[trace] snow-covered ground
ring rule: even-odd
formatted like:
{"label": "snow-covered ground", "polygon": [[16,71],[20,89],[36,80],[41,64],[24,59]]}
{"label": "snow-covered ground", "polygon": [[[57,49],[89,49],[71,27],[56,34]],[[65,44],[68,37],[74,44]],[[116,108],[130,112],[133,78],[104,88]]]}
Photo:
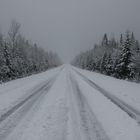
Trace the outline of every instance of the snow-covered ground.
{"label": "snow-covered ground", "polygon": [[115,78],[109,77],[111,76],[106,76],[98,73],[92,72],[85,70],[77,69],[73,68],[82,74],[87,78],[95,83],[104,89],[111,94],[115,96],[120,99],[126,103],[130,105],[136,109],[140,112],[140,84],[138,83],[129,82],[124,80],[120,80]]}
{"label": "snow-covered ground", "polygon": [[24,78],[19,79],[8,82],[1,85],[0,86],[0,114],[4,113],[7,110],[25,98],[25,96],[28,96],[33,92],[40,88],[42,85],[43,84],[52,77],[58,74],[58,70],[59,71],[63,68],[61,67],[58,68],[54,70],[50,70],[46,72],[44,72],[40,74],[35,75]]}
{"label": "snow-covered ground", "polygon": [[[140,124],[136,121],[138,120],[132,117],[136,114],[139,118],[140,104],[140,97],[139,93],[140,89],[140,84],[133,83],[115,79],[110,77],[76,68],[69,65],[64,65],[60,67],[43,73],[20,79],[9,82],[4,84],[0,86],[0,140],[46,140],[140,140]],[[132,115],[129,114],[132,112]]]}

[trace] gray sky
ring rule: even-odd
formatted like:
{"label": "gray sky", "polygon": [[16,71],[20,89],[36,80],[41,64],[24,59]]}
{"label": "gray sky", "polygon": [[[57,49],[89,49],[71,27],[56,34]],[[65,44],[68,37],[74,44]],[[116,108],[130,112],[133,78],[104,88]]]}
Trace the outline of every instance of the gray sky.
{"label": "gray sky", "polygon": [[136,37],[140,40],[140,0],[0,0],[0,29],[2,32],[6,32],[12,19],[16,19],[21,25],[21,32],[29,39],[39,44],[43,47],[50,50],[57,52],[65,62],[70,61],[79,52],[87,49],[93,47],[93,44],[97,43],[102,37],[104,33],[110,33],[108,34],[114,33],[118,37],[120,33],[124,32],[128,29],[135,32]]}

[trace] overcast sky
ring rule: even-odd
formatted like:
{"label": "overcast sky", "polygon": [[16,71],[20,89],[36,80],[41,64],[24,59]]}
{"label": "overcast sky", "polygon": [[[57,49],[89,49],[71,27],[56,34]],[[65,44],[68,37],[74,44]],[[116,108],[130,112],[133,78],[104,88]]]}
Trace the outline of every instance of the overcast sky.
{"label": "overcast sky", "polygon": [[4,34],[8,29],[9,25],[12,19],[16,19],[21,25],[21,32],[29,39],[39,44],[43,47],[50,50],[57,52],[65,62],[70,61],[79,52],[90,48],[101,39],[104,33],[109,33],[109,35],[113,34],[117,37],[128,29],[135,32],[136,36],[140,41],[140,0],[0,0],[0,29]]}

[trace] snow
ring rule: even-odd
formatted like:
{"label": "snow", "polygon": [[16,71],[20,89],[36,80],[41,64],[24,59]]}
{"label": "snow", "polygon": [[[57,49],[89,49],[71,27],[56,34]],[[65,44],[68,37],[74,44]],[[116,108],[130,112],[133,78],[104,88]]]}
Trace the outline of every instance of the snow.
{"label": "snow", "polygon": [[58,73],[58,71],[62,69],[62,67],[59,68],[54,70],[50,70],[46,72],[44,72],[40,74],[35,75],[24,78],[19,79],[8,82],[1,85],[0,86],[0,115],[7,111],[10,108],[14,106],[26,97],[28,96],[42,85],[42,83],[43,83]]}
{"label": "snow", "polygon": [[[21,129],[17,129],[6,139],[15,140],[19,140],[19,136],[20,138],[20,140],[44,140],[44,138],[47,138],[49,140],[55,140],[55,139],[59,140],[63,140],[65,136],[65,128],[64,126],[67,121],[67,115],[66,97],[66,80],[65,82],[66,77],[61,75],[63,74],[61,73],[58,77],[51,89],[44,97],[38,111],[32,116],[32,120],[27,124],[26,129],[23,129],[22,127],[24,123],[25,125],[26,120],[25,119],[21,122],[19,126],[17,126]],[[15,138],[15,133],[18,134]],[[23,134],[24,132],[24,135],[20,135]]]}
{"label": "snow", "polygon": [[[20,102],[26,97],[30,94],[34,92],[39,88],[46,83],[46,88],[43,88],[41,93],[33,97],[9,116],[4,121],[0,122],[0,139],[11,140],[45,140],[43,139],[52,140],[92,140],[90,139],[99,140],[140,140],[140,126],[135,119],[131,117],[122,109],[106,97],[98,90],[93,86],[88,83],[84,78],[75,71],[77,71],[86,77],[86,78],[91,80],[101,87],[106,90],[112,95],[116,96],[123,101],[128,103],[136,109],[140,108],[138,100],[140,99],[139,90],[140,92],[140,85],[138,84],[116,79],[96,73],[83,70],[73,67],[70,65],[65,65],[43,73],[20,79],[9,82],[4,84],[0,86],[0,106],[1,112],[11,108],[15,103]],[[54,79],[48,90],[46,81],[52,80],[50,79]],[[8,126],[11,128],[5,127],[5,125],[12,121],[16,122]],[[5,132],[3,132],[3,128]],[[5,133],[5,137],[3,133]]]}
{"label": "snow", "polygon": [[89,79],[94,82],[101,87],[107,91],[111,94],[114,95],[128,104],[132,106],[138,110],[140,111],[140,84],[138,83],[131,82],[123,80],[121,80],[108,76],[100,74],[95,72],[91,72],[86,70],[76,69],[83,74]]}
{"label": "snow", "polygon": [[139,140],[140,138],[140,128],[136,121],[129,117],[128,116],[128,115],[114,104],[109,100],[105,97],[101,95],[98,91],[91,87],[85,82],[79,78],[77,76],[76,80],[77,79],[78,84],[81,89],[82,94],[83,93],[87,100],[92,110],[102,125],[105,131],[111,140]]}

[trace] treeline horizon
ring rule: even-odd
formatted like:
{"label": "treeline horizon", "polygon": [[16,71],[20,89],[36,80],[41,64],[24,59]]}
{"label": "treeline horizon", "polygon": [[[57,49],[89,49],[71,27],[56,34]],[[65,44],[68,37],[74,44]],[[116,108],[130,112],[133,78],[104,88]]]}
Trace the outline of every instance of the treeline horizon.
{"label": "treeline horizon", "polygon": [[53,67],[55,67],[61,64],[61,62],[57,54],[52,52],[45,51],[43,48],[39,47],[38,46],[36,43],[33,43],[24,37],[20,32],[20,26],[21,26],[17,21],[13,20],[9,29],[8,34],[6,37],[0,32],[0,81],[1,83],[4,82],[19,78],[23,77],[36,73],[42,72]]}
{"label": "treeline horizon", "polygon": [[129,31],[124,32],[126,33],[120,35],[120,39],[118,40],[115,39],[115,37],[108,38],[108,36],[105,32],[104,36],[101,41],[97,44],[95,44],[93,48],[81,53],[75,57],[73,61],[72,60],[72,64],[83,69],[88,69],[86,70],[94,71],[110,76],[120,79],[130,80],[132,81],[136,81],[136,82],[140,81],[140,46],[139,42],[135,37],[134,33]]}

